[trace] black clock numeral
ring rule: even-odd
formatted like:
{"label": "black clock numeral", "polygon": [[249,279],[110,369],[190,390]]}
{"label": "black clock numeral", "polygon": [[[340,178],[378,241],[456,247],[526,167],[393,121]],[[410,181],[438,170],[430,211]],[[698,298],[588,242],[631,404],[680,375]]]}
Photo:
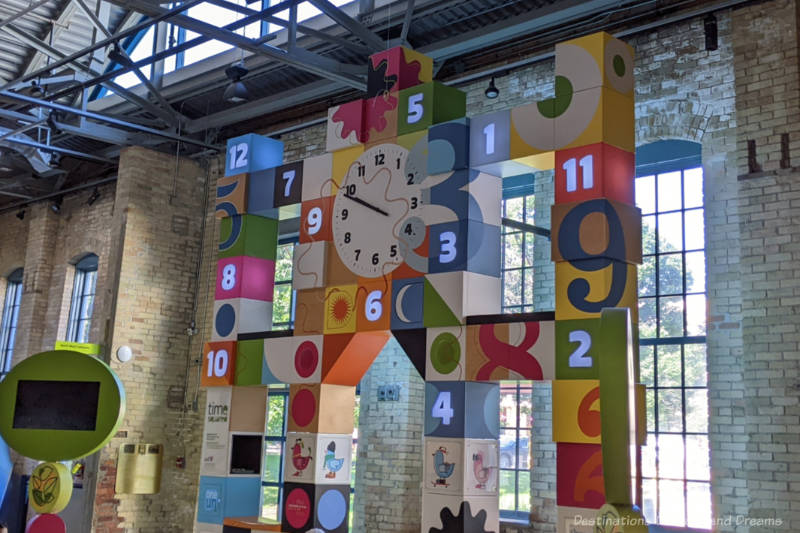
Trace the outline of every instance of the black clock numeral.
{"label": "black clock numeral", "polygon": [[378,254],[377,252],[372,255],[371,261],[373,265],[377,265],[378,264],[380,259],[379,256],[379,252]]}
{"label": "black clock numeral", "polygon": [[354,184],[348,184],[345,190],[346,195],[352,196],[356,194],[356,185]]}
{"label": "black clock numeral", "polygon": [[401,159],[399,158],[397,158],[396,161],[396,167],[399,171],[401,163]]}
{"label": "black clock numeral", "polygon": [[415,177],[414,173],[410,173],[406,176],[408,177],[407,185],[413,185],[415,182]]}
{"label": "black clock numeral", "polygon": [[408,235],[413,235],[413,229],[411,223],[407,223],[404,229],[404,233]]}
{"label": "black clock numeral", "polygon": [[411,200],[411,207],[410,207],[412,210],[417,208],[418,206],[418,200],[416,197],[412,197]]}
{"label": "black clock numeral", "polygon": [[390,250],[390,257],[392,257],[392,258],[397,256],[397,245],[391,245]]}
{"label": "black clock numeral", "polygon": [[360,249],[356,249],[354,250],[355,256],[356,261],[358,261],[361,251]]}
{"label": "black clock numeral", "polygon": [[343,209],[341,213],[341,220],[347,220],[349,213],[347,209]]}
{"label": "black clock numeral", "polygon": [[383,153],[379,153],[375,155],[375,165],[384,165],[385,161],[385,157]]}
{"label": "black clock numeral", "polygon": [[350,243],[351,239],[351,234],[350,232],[346,232],[344,235],[344,242],[346,243]]}
{"label": "black clock numeral", "polygon": [[359,165],[358,168],[358,176],[360,177],[364,177],[365,175],[366,169],[364,165]]}

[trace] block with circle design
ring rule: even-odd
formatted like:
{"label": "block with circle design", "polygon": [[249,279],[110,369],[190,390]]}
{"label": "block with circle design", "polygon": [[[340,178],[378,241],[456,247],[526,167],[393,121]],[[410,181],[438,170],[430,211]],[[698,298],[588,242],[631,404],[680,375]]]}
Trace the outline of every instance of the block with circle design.
{"label": "block with circle design", "polygon": [[218,259],[231,257],[244,256],[275,260],[276,256],[278,229],[278,220],[254,215],[236,215],[220,219],[220,238],[218,252]]}
{"label": "block with circle design", "polygon": [[422,511],[422,531],[427,532],[432,531],[470,533],[500,532],[499,521],[499,499],[495,496],[463,496],[432,494],[428,494],[423,498]]}
{"label": "block with circle design", "polygon": [[287,482],[284,486],[284,492],[281,531],[289,533],[304,533],[308,531],[322,531],[332,533],[347,533],[348,525],[350,485],[339,485],[300,483]]}
{"label": "block with circle design", "polygon": [[236,344],[236,355],[234,385],[241,386],[250,386],[266,384],[267,380],[262,382],[262,378],[265,373],[265,362],[263,356],[264,339],[252,339],[250,340],[239,340]]}
{"label": "block with circle design", "polygon": [[334,181],[333,176],[333,153],[325,153],[317,156],[308,157],[303,160],[303,179],[301,197],[303,202],[333,195],[335,194],[338,187]]}
{"label": "block with circle design", "polygon": [[354,426],[353,417],[353,410],[355,403],[355,387],[330,384],[290,384],[290,390],[287,431],[319,433],[332,433],[351,434]]}
{"label": "block with circle design", "polygon": [[428,174],[432,175],[469,168],[470,128],[470,121],[467,117],[432,125],[428,131],[428,153],[427,168]]}
{"label": "block with circle design", "polygon": [[338,286],[328,287],[325,292],[324,315],[324,326],[323,330],[325,334],[346,333],[354,333],[356,330],[356,299],[357,285],[344,285]]}
{"label": "block with circle design", "polygon": [[394,138],[398,135],[398,93],[387,93],[365,100],[365,108],[364,143],[368,145],[381,141],[388,141]]}
{"label": "block with circle design", "polygon": [[274,177],[274,190],[273,195],[275,207],[286,206],[302,202],[303,178],[303,174],[304,166],[302,161],[296,161],[279,166],[275,168]]}
{"label": "block with circle design", "polygon": [[601,444],[556,443],[556,463],[557,489],[556,493],[557,505],[561,506],[580,507],[590,509],[599,509],[605,502],[605,493],[603,475],[602,449]]}
{"label": "block with circle design", "polygon": [[[553,442],[588,443],[597,444],[601,442],[600,390],[598,380],[553,380],[552,385],[553,427]],[[624,412],[619,414],[624,417]]]}
{"label": "block with circle design", "polygon": [[423,301],[425,282],[424,277],[415,278],[397,279],[393,278],[391,282],[392,286],[391,314],[390,325],[392,330],[401,329],[413,329],[423,327],[423,322],[424,312]]}
{"label": "block with circle design", "polygon": [[322,334],[324,327],[325,288],[316,288],[314,289],[297,290],[295,294],[295,310],[294,335],[311,335]]}
{"label": "block with circle design", "polygon": [[331,213],[332,215],[334,197],[326,197],[313,200],[309,200],[302,203],[301,210],[299,239],[300,243],[305,243],[321,241],[330,241],[333,239],[332,232]]}
{"label": "block with circle design", "polygon": [[425,381],[425,436],[464,438],[497,439],[499,432],[499,385],[495,383],[484,383],[457,381]]}
{"label": "block with circle design", "polygon": [[399,91],[398,118],[397,132],[401,135],[426,129],[435,124],[464,117],[466,113],[466,93],[458,88],[448,86],[436,81],[416,85]]}
{"label": "block with circle design", "polygon": [[466,270],[477,273],[499,278],[500,274],[500,227],[471,220],[460,220],[461,221],[436,224],[430,225],[429,273],[449,272]]}
{"label": "block with circle design", "polygon": [[223,218],[247,213],[248,186],[249,178],[248,174],[243,173],[230,176],[219,177],[217,181],[215,211],[215,218]]}
{"label": "block with circle design", "polygon": [[318,485],[349,485],[351,480],[351,460],[352,434],[299,433],[289,432],[286,436],[286,451],[284,455],[284,474],[286,482],[299,483],[312,483]]}
{"label": "block with circle design", "polygon": [[554,321],[528,321],[530,322],[476,324],[467,326],[466,345],[466,379],[472,381],[527,380],[553,380],[555,373],[554,366],[555,354]]}
{"label": "block with circle design", "polygon": [[499,177],[475,170],[463,169],[430,176],[425,180],[422,195],[424,218],[429,225],[468,219],[487,224],[497,226],[501,224],[502,185]]}
{"label": "block with circle design", "polygon": [[586,319],[582,320],[560,320],[555,322],[556,379],[599,379],[599,365],[601,353],[598,345],[601,333],[600,324],[600,319]]}
{"label": "block with circle design", "polygon": [[242,298],[225,299],[214,301],[214,314],[211,341],[236,340],[238,334],[264,331],[270,329],[272,322],[272,302]]}
{"label": "block with circle design", "polygon": [[433,63],[432,58],[408,48],[398,46],[377,53],[370,56],[369,61],[367,96],[371,97],[388,92],[395,92],[424,83],[432,81],[433,75]]}
{"label": "block with circle design", "polygon": [[326,138],[326,152],[332,152],[362,143],[364,123],[364,100],[359,100],[361,99],[330,107],[328,111]]}
{"label": "block with circle design", "polygon": [[642,222],[640,209],[632,205],[620,203],[603,198],[598,198],[581,202],[554,204],[551,209],[551,226],[552,230],[551,257],[554,262],[593,259],[612,259],[616,261],[641,264],[642,260],[641,238],[642,232]]}
{"label": "block with circle design", "polygon": [[634,126],[634,101],[632,97],[604,87],[597,87],[573,93],[567,108],[555,121],[555,150],[561,150],[603,142],[629,152],[635,151]]}
{"label": "block with circle design", "polygon": [[430,381],[462,381],[466,379],[466,348],[467,326],[427,328],[426,343],[426,379]]}
{"label": "block with circle design", "polygon": [[204,343],[201,379],[200,385],[204,387],[215,386],[225,386],[234,384],[237,352],[237,341],[225,341]]}
{"label": "block with circle design", "polygon": [[328,250],[329,243],[325,241],[316,241],[318,242],[299,243],[294,246],[293,253],[292,287],[296,290],[319,288],[326,286],[326,273],[324,268]]}
{"label": "block with circle design", "polygon": [[272,302],[274,285],[275,269],[275,260],[244,256],[221,258],[217,263],[217,273],[215,293],[215,299],[220,300],[234,298],[245,298]]}
{"label": "block with circle design", "polygon": [[322,335],[295,335],[287,337],[277,337],[264,339],[264,350],[263,355],[268,373],[264,378],[268,379],[267,383],[320,383],[322,376],[323,341]]}
{"label": "block with circle design", "polygon": [[387,275],[381,278],[373,279],[363,278],[359,280],[356,296],[356,331],[373,331],[390,329],[391,321],[392,283],[391,276]]}
{"label": "block with circle design", "polygon": [[323,359],[322,382],[330,384],[356,386],[368,370],[372,363],[389,340],[391,334],[385,331],[365,331],[353,333],[337,334],[326,334],[323,343]]}
{"label": "block with circle design", "polygon": [[424,459],[423,490],[425,494],[445,494],[465,496],[498,496],[499,464],[499,456],[498,441],[491,439],[472,439],[424,437],[425,454]]}
{"label": "block with circle design", "polygon": [[554,164],[555,168],[555,204],[584,201],[599,198],[604,198],[630,205],[635,205],[634,188],[634,153],[600,142],[556,151]]}
{"label": "block with circle design", "polygon": [[248,134],[228,139],[226,157],[225,176],[230,176],[236,174],[253,172],[278,166],[282,163],[284,146],[282,141],[255,134]]}
{"label": "block with circle design", "polygon": [[629,307],[638,321],[637,298],[637,269],[635,265],[607,259],[578,261],[555,263],[555,295],[556,303],[555,316],[556,320],[566,320],[599,318],[602,309],[608,307]]}
{"label": "block with circle design", "polygon": [[556,77],[563,77],[569,80],[572,90],[577,91],[599,87],[609,88],[628,96],[633,96],[634,82],[634,52],[633,47],[605,32],[598,32],[589,35],[556,44]]}
{"label": "block with circle design", "polygon": [[459,325],[464,323],[467,316],[473,315],[496,314],[500,313],[500,278],[473,272],[458,271],[427,274],[424,279],[424,327],[438,327]]}
{"label": "block with circle design", "polygon": [[511,117],[510,110],[503,110],[475,116],[470,118],[469,168],[475,169],[496,176],[505,177],[523,174],[531,172],[531,168],[526,165],[512,160],[510,149]]}

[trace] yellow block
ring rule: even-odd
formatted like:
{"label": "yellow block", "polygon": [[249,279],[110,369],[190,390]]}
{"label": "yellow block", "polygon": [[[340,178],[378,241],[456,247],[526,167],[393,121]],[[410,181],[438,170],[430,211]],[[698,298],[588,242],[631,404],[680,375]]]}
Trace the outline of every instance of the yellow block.
{"label": "yellow block", "polygon": [[599,380],[553,380],[552,385],[553,427],[553,439],[555,442],[601,444],[601,435],[599,385]]}
{"label": "yellow block", "polygon": [[329,288],[326,292],[325,301],[324,334],[345,333],[352,333],[356,331],[356,319],[357,313],[355,308],[356,300],[357,285],[343,285]]}
{"label": "yellow block", "polygon": [[596,87],[574,93],[569,108],[555,120],[555,148],[560,150],[602,142],[630,152],[635,151],[634,116],[634,101],[632,96],[627,96],[605,87]]}
{"label": "yellow block", "polygon": [[[600,32],[556,44],[556,75],[564,76],[568,78],[576,91],[597,86],[599,80],[603,87],[611,88],[626,96],[633,96],[634,82],[633,72],[635,55],[633,47],[605,32]],[[589,57],[595,65],[588,65],[576,57],[576,51],[571,47],[577,47]],[[598,78],[593,77],[594,73],[599,74]]]}
{"label": "yellow block", "polygon": [[[565,320],[595,318],[600,318],[600,307],[627,307],[631,309],[633,323],[638,325],[637,288],[637,267],[633,265],[612,261],[608,267],[595,271],[584,271],[574,267],[571,262],[557,262],[555,267],[556,299],[555,320]],[[589,293],[581,299],[574,295],[575,301],[571,301],[568,293],[570,284],[576,281],[576,288],[580,286],[580,280],[588,281]],[[614,268],[617,272],[624,271],[624,278],[614,285],[612,278]],[[619,288],[618,294],[611,294],[612,287],[615,291]]]}
{"label": "yellow block", "polygon": [[64,464],[53,462],[45,462],[38,465],[33,471],[31,475],[28,491],[30,505],[36,513],[43,514],[49,513],[56,514],[63,510],[68,504],[72,495],[73,483],[71,474]]}
{"label": "yellow block", "polygon": [[356,160],[365,150],[365,146],[362,144],[349,148],[336,151],[332,155],[332,173],[333,187],[331,188],[333,195],[337,192],[342,180],[349,170],[351,166]]}
{"label": "yellow block", "polygon": [[100,344],[82,343],[63,341],[56,341],[54,350],[67,350],[85,354],[88,355],[100,355]]}

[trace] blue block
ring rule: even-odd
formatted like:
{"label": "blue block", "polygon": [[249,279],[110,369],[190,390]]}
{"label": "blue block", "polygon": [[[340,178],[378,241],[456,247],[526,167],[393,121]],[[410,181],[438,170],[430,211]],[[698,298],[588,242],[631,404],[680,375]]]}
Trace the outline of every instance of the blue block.
{"label": "blue block", "polygon": [[425,436],[460,438],[498,439],[499,435],[499,384],[491,383],[456,381],[426,381],[425,386]]}
{"label": "blue block", "polygon": [[0,436],[0,506],[4,500],[5,496],[12,473],[13,465],[11,460],[8,446]]}
{"label": "blue block", "polygon": [[224,517],[258,516],[260,507],[259,503],[261,496],[261,483],[259,477],[227,477],[225,481]]}
{"label": "blue block", "polygon": [[469,219],[455,222],[440,223],[430,226],[429,273],[460,271],[470,271],[496,277],[500,277],[500,227],[486,224]]}
{"label": "blue block", "polygon": [[226,478],[207,476],[201,476],[199,485],[197,521],[205,523],[222,524],[224,516],[224,506],[225,482]]}
{"label": "blue block", "polygon": [[424,315],[423,310],[424,278],[416,278],[398,279],[392,280],[391,329],[409,329],[422,328]]}
{"label": "blue block", "polygon": [[248,175],[248,184],[247,213],[269,218],[277,219],[279,214],[274,202],[275,168],[266,169],[254,172]]}
{"label": "blue block", "polygon": [[225,176],[241,173],[250,173],[278,166],[283,162],[284,143],[280,141],[255,134],[247,134],[242,136],[229,139],[227,144]]}
{"label": "blue block", "polygon": [[470,143],[469,118],[463,118],[452,121],[434,125],[429,128],[428,135],[429,148],[428,155],[428,174],[432,175],[462,169],[469,168],[469,147]]}

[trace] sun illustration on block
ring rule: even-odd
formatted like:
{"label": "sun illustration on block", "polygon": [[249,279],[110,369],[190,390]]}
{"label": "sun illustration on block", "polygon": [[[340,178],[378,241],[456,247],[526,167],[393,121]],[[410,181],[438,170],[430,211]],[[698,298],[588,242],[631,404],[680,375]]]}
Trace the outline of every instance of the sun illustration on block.
{"label": "sun illustration on block", "polygon": [[325,328],[326,332],[346,332],[355,331],[355,285],[352,288],[348,287],[341,287],[332,289],[328,294],[327,299],[327,308]]}

